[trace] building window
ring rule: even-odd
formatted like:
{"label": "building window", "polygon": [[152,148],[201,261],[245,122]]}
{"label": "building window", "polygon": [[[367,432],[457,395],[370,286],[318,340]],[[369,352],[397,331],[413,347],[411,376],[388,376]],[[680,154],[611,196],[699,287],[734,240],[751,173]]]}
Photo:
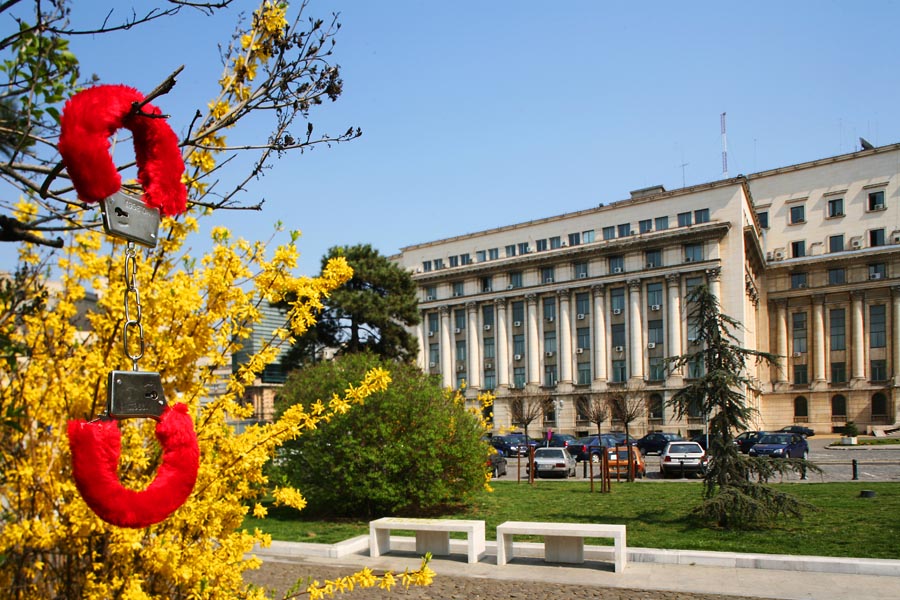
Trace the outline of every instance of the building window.
{"label": "building window", "polygon": [[612,360],[612,381],[616,383],[625,382],[627,379],[627,366],[625,360]]}
{"label": "building window", "polygon": [[581,242],[580,233],[572,233],[568,234],[568,242],[570,246],[578,246]]}
{"label": "building window", "polygon": [[790,224],[799,224],[805,222],[805,205],[797,205],[790,208]]}
{"label": "building window", "polygon": [[483,342],[484,354],[484,359],[491,359],[495,358],[495,346],[494,337],[486,337]]}
{"label": "building window", "polygon": [[611,339],[613,347],[620,347],[624,348],[626,345],[626,335],[625,324],[621,323],[611,325]]}
{"label": "building window", "polygon": [[524,334],[518,334],[513,336],[513,354],[519,356],[524,357],[525,353],[525,338]]}
{"label": "building window", "polygon": [[499,259],[499,249],[497,248],[493,248],[488,250],[488,259],[491,260],[495,260]]}
{"label": "building window", "polygon": [[456,360],[460,362],[466,362],[466,352],[467,344],[465,340],[461,340],[456,342]]}
{"label": "building window", "polygon": [[710,213],[708,207],[703,209],[699,209],[694,211],[694,219],[696,224],[706,223],[710,221]]}
{"label": "building window", "polygon": [[842,395],[834,395],[831,400],[831,413],[832,421],[846,421],[847,415],[847,405],[846,398]]}
{"label": "building window", "polygon": [[651,420],[663,420],[663,400],[661,395],[655,393],[650,395],[648,406],[648,415]]}
{"label": "building window", "polygon": [[688,212],[678,213],[677,217],[678,227],[690,226],[692,223],[692,213]]}
{"label": "building window", "polygon": [[540,252],[542,251],[546,251],[548,248],[548,244],[547,239],[540,239],[536,241],[536,250]]}
{"label": "building window", "polygon": [[794,258],[805,257],[805,241],[795,241],[791,243],[791,249],[792,257]]}
{"label": "building window", "polygon": [[807,352],[807,312],[792,313],[792,330],[793,352],[798,352],[803,353]]}
{"label": "building window", "polygon": [[428,272],[432,271],[432,261],[428,260],[430,261],[423,261],[422,266],[424,272]]}
{"label": "building window", "polygon": [[454,297],[460,297],[464,295],[464,282],[452,282],[452,292]]}
{"label": "building window", "polygon": [[701,356],[697,356],[688,361],[688,372],[687,377],[690,379],[697,379],[703,377],[704,373],[704,365],[703,360]]}
{"label": "building window", "polygon": [[454,325],[455,329],[459,330],[459,333],[465,331],[466,327],[466,313],[465,309],[457,309],[453,311]]}
{"label": "building window", "polygon": [[442,258],[440,258],[434,260],[434,266],[436,270],[443,269],[444,267],[444,262]]}
{"label": "building window", "polygon": [[868,193],[868,211],[877,211],[885,209],[885,191],[876,191]]}
{"label": "building window", "polygon": [[795,421],[799,419],[804,419],[808,418],[808,403],[806,398],[802,396],[799,396],[794,399],[794,415]]}
{"label": "building window", "polygon": [[590,313],[590,293],[581,292],[576,294],[576,314],[587,315]]}
{"label": "building window", "polygon": [[844,250],[844,235],[837,235],[829,236],[829,252],[840,252]]}
{"label": "building window", "polygon": [[554,321],[556,314],[556,302],[555,298],[551,297],[545,297],[542,299],[543,303],[543,314],[545,321],[550,322]]}
{"label": "building window", "polygon": [[878,382],[887,380],[886,360],[882,359],[870,360],[870,380]]}
{"label": "building window", "polygon": [[595,234],[594,230],[590,230],[582,232],[582,243],[586,244],[594,242],[595,238]]}
{"label": "building window", "polygon": [[516,388],[520,389],[524,388],[526,384],[526,380],[525,367],[514,367],[513,372],[513,383]]}
{"label": "building window", "polygon": [[618,237],[627,237],[631,235],[631,226],[629,222],[624,224],[618,224]]}
{"label": "building window", "polygon": [[577,348],[584,350],[590,350],[591,346],[591,342],[590,327],[580,327],[576,329],[577,337]]}
{"label": "building window", "polygon": [[541,279],[543,283],[552,283],[555,278],[555,268],[551,266],[552,267],[541,267]]}
{"label": "building window", "polygon": [[804,385],[808,384],[808,372],[806,364],[793,364],[793,383],[797,385]]}
{"label": "building window", "polygon": [[507,245],[505,248],[505,253],[506,257],[512,257],[516,256],[516,246],[514,245]]}
{"label": "building window", "polygon": [[488,304],[482,305],[482,319],[485,331],[493,328],[494,324],[494,306]]}
{"label": "building window", "polygon": [[846,281],[846,273],[844,268],[834,268],[832,269],[828,269],[828,281],[830,285],[835,285],[844,284]]}
{"label": "building window", "polygon": [[835,384],[846,383],[847,379],[846,372],[846,362],[831,362],[831,382]]}
{"label": "building window", "polygon": [[493,288],[492,276],[481,277],[481,286],[482,292],[491,292]]}
{"label": "building window", "polygon": [[887,408],[887,399],[885,395],[881,393],[877,393],[873,395],[871,402],[871,417],[886,417],[888,413]]}
{"label": "building window", "polygon": [[439,315],[436,313],[428,313],[428,328],[429,336],[433,337],[433,336],[437,334],[439,327]]}
{"label": "building window", "polygon": [[560,248],[562,243],[561,241],[561,237],[559,236],[555,236],[550,238],[550,248],[552,249],[556,249]]}
{"label": "building window", "polygon": [[791,274],[791,289],[799,289],[807,287],[807,272],[795,272]]}
{"label": "building window", "polygon": [[646,290],[647,304],[651,311],[661,310],[663,295],[662,283],[655,282],[657,283],[648,283]]}
{"label": "building window", "polygon": [[620,314],[624,311],[625,305],[625,288],[613,288],[610,293],[610,307],[614,315],[615,314]]}
{"label": "building window", "polygon": [[652,231],[652,219],[639,220],[639,232],[642,234]]}
{"label": "building window", "polygon": [[591,385],[591,366],[590,362],[581,362],[577,364],[577,385]]}
{"label": "building window", "polygon": [[648,343],[652,343],[659,347],[661,346],[664,340],[663,333],[663,323],[662,319],[654,319],[652,320],[648,320],[647,339]]}
{"label": "building window", "polygon": [[478,250],[480,251],[476,251],[476,261],[480,263],[481,262],[485,262],[487,258],[487,256],[486,251],[482,250]]}
{"label": "building window", "polygon": [[688,277],[685,281],[685,297],[690,296],[694,289],[704,283],[703,277]]}
{"label": "building window", "polygon": [[645,259],[647,268],[653,268],[658,267],[662,265],[662,251],[658,249],[653,250],[649,250],[645,252]]}
{"label": "building window", "polygon": [[607,226],[602,229],[602,236],[604,240],[611,240],[615,238],[615,226]]}
{"label": "building window", "polygon": [[523,287],[523,277],[521,271],[515,271],[508,274],[509,284],[509,288],[515,289]]}
{"label": "building window", "polygon": [[[472,264],[472,260],[470,254],[468,253],[464,253],[459,256],[461,265],[468,265]],[[483,261],[483,256],[481,260]]]}
{"label": "building window", "polygon": [[525,307],[523,301],[516,301],[512,303],[512,315],[514,322],[524,323],[525,318]]}
{"label": "building window", "polygon": [[884,279],[886,276],[886,267],[885,263],[874,263],[868,265],[868,278],[871,280]]}
{"label": "building window", "polygon": [[436,286],[429,286],[425,288],[426,301],[434,300],[438,298],[437,297]]}
{"label": "building window", "polygon": [[663,357],[651,357],[649,360],[649,368],[648,379],[651,381],[661,381],[665,379],[665,365]]}
{"label": "building window", "polygon": [[844,215],[843,198],[836,198],[828,200],[827,205],[827,212],[828,218],[842,217]]}
{"label": "building window", "polygon": [[461,389],[464,387],[466,380],[466,375],[465,371],[458,371],[456,375],[456,389]]}
{"label": "building window", "polygon": [[845,309],[841,308],[829,309],[830,351],[842,351],[846,349],[846,332]]}
{"label": "building window", "polygon": [[557,383],[557,367],[554,363],[554,365],[545,365],[544,373],[545,373],[544,383],[545,387],[555,387]]}
{"label": "building window", "polygon": [[518,244],[518,253],[521,255],[525,255],[531,252],[529,244],[527,242],[523,242]]}
{"label": "building window", "polygon": [[885,246],[885,231],[882,227],[882,229],[876,229],[869,231],[869,245],[872,247]]}
{"label": "building window", "polygon": [[484,371],[484,376],[483,389],[488,391],[496,389],[496,371],[492,369]]}
{"label": "building window", "polygon": [[869,318],[869,332],[870,348],[882,348],[886,346],[886,315],[885,304],[870,305]]}
{"label": "building window", "polygon": [[578,262],[574,264],[574,272],[575,278],[579,279],[583,279],[588,277],[588,262]]}
{"label": "building window", "polygon": [[439,363],[440,358],[439,347],[439,343],[430,343],[429,346],[429,357],[430,367],[437,367]]}
{"label": "building window", "polygon": [[608,262],[609,272],[614,274],[624,272],[624,256],[608,256]]}
{"label": "building window", "polygon": [[759,211],[757,215],[761,229],[768,229],[769,227],[768,211]]}
{"label": "building window", "polygon": [[668,229],[668,216],[661,217],[657,217],[655,220],[655,229],[658,231],[662,231]]}
{"label": "building window", "polygon": [[694,244],[688,244],[684,246],[684,262],[698,262],[704,260],[703,253],[703,243],[696,243]]}

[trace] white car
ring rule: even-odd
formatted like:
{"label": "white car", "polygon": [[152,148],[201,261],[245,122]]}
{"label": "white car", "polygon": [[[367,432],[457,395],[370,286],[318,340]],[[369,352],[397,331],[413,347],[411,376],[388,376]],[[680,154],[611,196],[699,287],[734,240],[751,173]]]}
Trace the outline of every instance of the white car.
{"label": "white car", "polygon": [[669,442],[660,455],[660,472],[663,478],[674,475],[683,477],[687,474],[705,475],[708,463],[707,455],[700,444],[696,442],[682,440]]}
{"label": "white car", "polygon": [[574,477],[576,474],[576,460],[565,448],[559,447],[540,447],[535,450],[534,455],[535,473],[536,477],[541,477],[553,475],[557,475],[563,477]]}

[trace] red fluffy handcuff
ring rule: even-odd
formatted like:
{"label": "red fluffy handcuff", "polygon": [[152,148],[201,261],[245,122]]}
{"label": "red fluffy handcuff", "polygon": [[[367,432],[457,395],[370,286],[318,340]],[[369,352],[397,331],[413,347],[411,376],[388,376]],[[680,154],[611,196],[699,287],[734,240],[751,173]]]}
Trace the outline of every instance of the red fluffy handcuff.
{"label": "red fluffy handcuff", "polygon": [[[90,202],[98,202],[120,191],[121,179],[109,153],[109,137],[122,127],[132,131],[139,181],[144,191],[143,202],[167,216],[173,216],[185,211],[187,194],[181,179],[184,168],[177,137],[155,106],[143,104],[144,96],[135,89],[121,85],[104,85],[87,89],[73,96],[65,105],[61,120],[61,132],[58,149],[80,199]],[[121,451],[121,434],[116,420],[102,418],[94,421],[72,420],[68,425],[73,474],[77,488],[88,505],[103,520],[121,527],[142,528],[164,520],[187,500],[193,490],[199,467],[199,448],[193,422],[185,404],[177,403],[163,409],[156,427],[156,437],[163,451],[161,463],[154,479],[143,492],[126,489],[118,478],[118,464]]]}

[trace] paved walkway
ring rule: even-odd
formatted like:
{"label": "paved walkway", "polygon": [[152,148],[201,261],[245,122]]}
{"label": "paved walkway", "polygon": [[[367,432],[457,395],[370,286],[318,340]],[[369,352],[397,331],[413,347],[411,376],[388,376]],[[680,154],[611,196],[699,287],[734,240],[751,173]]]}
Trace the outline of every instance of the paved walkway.
{"label": "paved walkway", "polygon": [[[624,573],[616,574],[605,564],[589,561],[582,565],[566,566],[545,563],[541,558],[517,558],[511,563],[498,568],[495,556],[489,553],[476,564],[467,564],[463,553],[432,560],[431,567],[438,574],[432,586],[410,590],[403,598],[436,600],[491,599],[542,600],[547,598],[619,600],[722,600],[729,598],[840,600],[899,599],[900,595],[900,577],[786,570],[629,562]],[[261,570],[247,573],[246,580],[282,592],[301,578],[311,577],[320,580],[349,574],[367,566],[375,570],[416,570],[421,560],[412,553],[400,551],[372,559],[365,550],[337,558],[306,555],[300,548],[280,541],[277,548],[256,552],[265,562]],[[360,600],[391,597],[378,590],[355,590],[351,598]]]}

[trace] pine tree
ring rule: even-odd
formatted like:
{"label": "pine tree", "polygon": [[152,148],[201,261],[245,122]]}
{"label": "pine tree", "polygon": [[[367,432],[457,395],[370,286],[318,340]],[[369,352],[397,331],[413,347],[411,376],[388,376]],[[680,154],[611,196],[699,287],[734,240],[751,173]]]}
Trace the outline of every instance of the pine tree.
{"label": "pine tree", "polygon": [[719,301],[704,284],[694,289],[688,296],[688,324],[697,342],[697,350],[668,359],[670,370],[702,363],[702,374],[691,383],[674,394],[669,401],[679,419],[698,409],[708,417],[709,453],[712,458],[704,480],[704,501],[693,513],[705,521],[711,520],[721,527],[738,529],[763,525],[780,516],[801,516],[803,510],[813,508],[797,498],[765,484],[774,475],[818,469],[804,460],[744,456],[734,442],[734,432],[746,430],[755,410],[747,402],[747,395],[759,393],[747,370],[747,362],[777,364],[778,356],[770,353],[741,347],[732,331],[742,328],[741,322],[721,313]]}

